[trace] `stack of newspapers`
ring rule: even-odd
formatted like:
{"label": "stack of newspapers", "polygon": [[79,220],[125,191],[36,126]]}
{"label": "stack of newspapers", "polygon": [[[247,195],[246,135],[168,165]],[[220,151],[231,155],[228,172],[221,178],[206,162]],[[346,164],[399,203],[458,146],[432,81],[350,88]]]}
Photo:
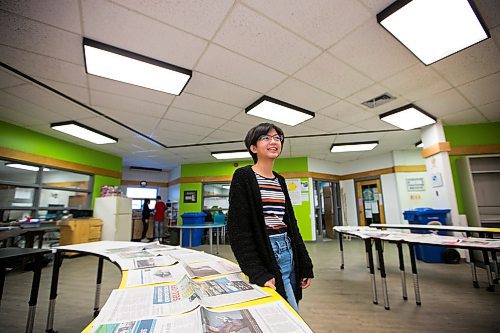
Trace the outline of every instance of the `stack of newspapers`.
{"label": "stack of newspapers", "polygon": [[123,271],[122,288],[113,291],[93,323],[90,332],[113,333],[226,332],[312,332],[309,328],[283,300],[273,297],[258,286],[250,283],[241,274],[239,266],[222,258],[198,251],[155,243],[144,244],[127,242],[104,242],[99,242],[64,246],[60,249],[89,252],[104,256],[117,263]]}

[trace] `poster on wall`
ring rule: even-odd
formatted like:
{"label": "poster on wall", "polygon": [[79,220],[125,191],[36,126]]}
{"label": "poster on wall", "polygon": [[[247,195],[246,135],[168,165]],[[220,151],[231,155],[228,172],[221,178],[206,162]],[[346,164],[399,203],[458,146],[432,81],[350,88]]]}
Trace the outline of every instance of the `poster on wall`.
{"label": "poster on wall", "polygon": [[184,191],[184,203],[196,203],[197,201],[197,191]]}
{"label": "poster on wall", "polygon": [[425,191],[425,187],[424,178],[407,178],[406,180],[407,186],[407,190],[408,192],[419,191]]}
{"label": "poster on wall", "polygon": [[292,204],[293,205],[301,205],[302,203],[301,190],[301,183],[300,179],[286,179],[287,188],[289,193]]}

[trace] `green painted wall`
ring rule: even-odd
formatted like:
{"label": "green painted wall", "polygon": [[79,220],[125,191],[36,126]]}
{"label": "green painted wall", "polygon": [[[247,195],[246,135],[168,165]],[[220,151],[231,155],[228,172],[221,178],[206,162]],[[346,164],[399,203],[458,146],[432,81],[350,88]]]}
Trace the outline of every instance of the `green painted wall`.
{"label": "green painted wall", "polygon": [[[248,160],[244,161],[230,161],[211,163],[181,165],[181,177],[223,176],[231,176],[237,168],[247,165],[253,165],[253,161]],[[179,214],[190,212],[200,212],[202,209],[202,183],[181,183],[180,188]],[[294,206],[294,211],[304,240],[312,240],[311,222],[310,213],[310,202],[306,201],[298,206]],[[276,160],[274,170],[279,173],[290,172],[308,172],[308,167],[307,158],[281,158]],[[184,203],[183,193],[187,190],[193,190],[197,191],[198,203]],[[301,181],[308,181],[308,178],[302,178]],[[239,165],[234,166],[235,162]]]}
{"label": "green painted wall", "polygon": [[[106,153],[61,140],[27,129],[8,123],[0,121],[0,146],[19,151],[62,160],[118,172],[122,172],[122,158]],[[116,178],[96,175],[94,179],[93,198],[98,197],[101,185],[120,185],[121,179]],[[92,208],[94,203],[92,199]]]}
{"label": "green painted wall", "polygon": [[122,160],[120,157],[88,148],[72,143],[57,139],[53,137],[0,121],[0,145],[3,147],[25,152],[72,162],[119,172],[122,170]]}
{"label": "green painted wall", "polygon": [[[485,145],[500,144],[500,122],[496,122],[494,123],[448,126],[444,126],[444,129],[446,140],[450,143],[451,147],[466,146]],[[450,161],[456,196],[458,209],[460,214],[464,214],[465,212],[463,206],[462,190],[459,181],[456,165],[456,160],[462,156],[450,156]]]}

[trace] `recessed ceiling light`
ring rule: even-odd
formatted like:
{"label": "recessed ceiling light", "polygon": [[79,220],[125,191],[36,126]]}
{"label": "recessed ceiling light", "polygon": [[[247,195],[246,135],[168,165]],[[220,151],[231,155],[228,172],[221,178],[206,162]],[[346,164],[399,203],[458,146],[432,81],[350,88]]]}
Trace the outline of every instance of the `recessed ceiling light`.
{"label": "recessed ceiling light", "polygon": [[418,107],[412,104],[409,104],[404,106],[382,114],[379,117],[381,120],[391,124],[404,130],[408,130],[423,127],[432,124],[436,123],[436,119],[434,117]]}
{"label": "recessed ceiling light", "polygon": [[69,121],[56,123],[51,124],[51,128],[93,143],[98,144],[105,144],[114,143],[118,142],[118,139],[86,126],[75,121]]}
{"label": "recessed ceiling light", "polygon": [[285,124],[285,125],[294,126],[315,117],[315,113],[293,105],[267,96],[263,96],[260,98],[245,109],[246,113],[251,115]]}
{"label": "recessed ceiling light", "polygon": [[176,95],[180,95],[190,79],[193,71],[170,64],[125,50],[85,38],[84,37],[83,43],[85,62],[85,66],[87,73],[122,82],[168,93]]}
{"label": "recessed ceiling light", "polygon": [[251,159],[251,157],[250,153],[246,150],[242,150],[236,151],[238,150],[234,150],[232,151],[226,151],[212,152],[211,154],[214,158],[219,159]]}
{"label": "recessed ceiling light", "polygon": [[428,65],[490,37],[489,33],[472,4],[466,0],[412,0],[397,0],[377,15],[378,22],[425,64]]}
{"label": "recessed ceiling light", "polygon": [[378,145],[378,141],[368,141],[366,142],[352,142],[344,143],[332,144],[331,148],[331,152],[337,153],[342,152],[347,152],[368,151],[373,149]]}

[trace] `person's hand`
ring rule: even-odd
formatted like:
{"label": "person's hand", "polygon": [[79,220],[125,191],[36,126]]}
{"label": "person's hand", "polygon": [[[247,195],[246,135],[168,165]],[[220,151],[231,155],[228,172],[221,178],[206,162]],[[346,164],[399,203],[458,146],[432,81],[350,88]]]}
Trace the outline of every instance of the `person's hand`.
{"label": "person's hand", "polygon": [[308,288],[311,284],[312,282],[312,278],[304,278],[301,282],[301,288],[304,289]]}
{"label": "person's hand", "polygon": [[275,278],[273,278],[269,280],[263,285],[266,287],[273,288],[271,289],[276,290],[275,282]]}

